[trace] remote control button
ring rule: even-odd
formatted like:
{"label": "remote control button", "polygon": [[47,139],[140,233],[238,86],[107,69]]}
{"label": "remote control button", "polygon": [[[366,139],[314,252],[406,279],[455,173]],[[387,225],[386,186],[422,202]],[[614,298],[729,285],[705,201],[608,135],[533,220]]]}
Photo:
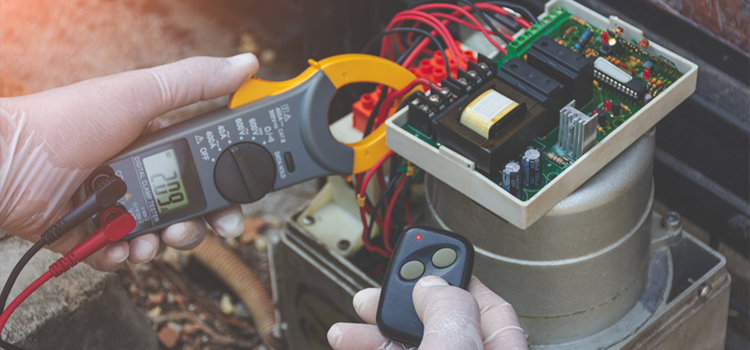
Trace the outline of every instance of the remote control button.
{"label": "remote control button", "polygon": [[425,269],[424,264],[417,260],[413,260],[406,263],[401,267],[400,271],[400,275],[403,279],[408,280],[413,280],[419,278],[424,273]]}
{"label": "remote control button", "polygon": [[456,251],[450,248],[444,248],[439,250],[433,255],[432,260],[433,265],[438,268],[444,268],[448,267],[454,263],[457,259],[457,255]]}

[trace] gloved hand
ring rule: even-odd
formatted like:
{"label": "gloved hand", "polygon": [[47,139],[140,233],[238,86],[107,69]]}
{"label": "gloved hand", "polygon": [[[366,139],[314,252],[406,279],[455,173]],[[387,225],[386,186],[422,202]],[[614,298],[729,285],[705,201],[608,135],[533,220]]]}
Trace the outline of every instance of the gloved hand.
{"label": "gloved hand", "polygon": [[[416,284],[412,296],[417,314],[424,325],[424,333],[422,342],[419,347],[420,350],[515,350],[528,349],[528,344],[513,307],[486,287],[476,277],[472,277],[468,291],[448,285],[443,279],[435,276],[426,276]],[[403,350],[409,348],[401,344],[390,340],[381,334],[376,325],[376,315],[381,289],[369,288],[361,291],[354,296],[353,305],[358,314],[367,324],[338,323],[332,326],[328,333],[328,341],[334,350]]]}
{"label": "gloved hand", "polygon": [[[72,85],[26,96],[0,99],[0,229],[31,241],[38,240],[43,231],[73,208],[71,197],[84,180],[95,168],[121,151],[143,133],[159,128],[153,120],[164,113],[199,101],[212,99],[232,93],[258,69],[258,61],[251,53],[227,58],[196,57],[153,68],[127,72],[80,82]],[[202,217],[170,226],[161,233],[144,235],[127,242],[113,243],[93,255],[88,261],[94,268],[106,271],[116,270],[127,259],[135,263],[147,262],[157,254],[160,242],[178,249],[190,249],[199,244],[207,230]],[[238,236],[244,229],[241,211],[238,205],[204,218],[216,231],[225,236]],[[80,226],[49,247],[56,252],[66,252],[85,237],[86,233]]]}

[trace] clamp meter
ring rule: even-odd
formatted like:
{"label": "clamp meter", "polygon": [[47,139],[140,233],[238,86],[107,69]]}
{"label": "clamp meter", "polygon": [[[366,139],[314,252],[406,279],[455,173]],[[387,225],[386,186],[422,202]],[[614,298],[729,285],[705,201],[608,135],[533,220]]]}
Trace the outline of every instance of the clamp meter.
{"label": "clamp meter", "polygon": [[[93,172],[78,192],[84,196],[92,192],[96,182],[109,176],[118,176],[127,183],[128,192],[118,203],[136,219],[136,227],[128,238],[160,230],[174,223],[209,213],[232,205],[257,201],[269,192],[287,187],[319,176],[356,174],[368,170],[387,152],[383,125],[355,144],[340,144],[330,133],[328,122],[328,107],[337,89],[346,84],[361,82],[379,83],[399,90],[416,78],[412,73],[395,63],[379,57],[360,54],[348,54],[328,58],[317,62],[310,60],[311,66],[296,78],[282,82],[272,82],[251,78],[232,95],[228,106],[165,128],[136,140],[132,145]],[[106,212],[94,217],[94,225],[98,227]]]}

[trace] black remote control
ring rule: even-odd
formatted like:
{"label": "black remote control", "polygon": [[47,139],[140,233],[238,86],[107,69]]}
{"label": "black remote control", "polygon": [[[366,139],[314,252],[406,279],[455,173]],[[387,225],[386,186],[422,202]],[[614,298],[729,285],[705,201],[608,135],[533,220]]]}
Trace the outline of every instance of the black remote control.
{"label": "black remote control", "polygon": [[451,232],[425,227],[411,227],[403,233],[396,246],[385,276],[377,312],[377,324],[381,332],[392,340],[417,346],[422,340],[424,327],[417,314],[412,301],[413,289],[420,277],[430,275],[441,277],[451,285],[466,289],[471,279],[474,255],[474,247],[468,239]]}

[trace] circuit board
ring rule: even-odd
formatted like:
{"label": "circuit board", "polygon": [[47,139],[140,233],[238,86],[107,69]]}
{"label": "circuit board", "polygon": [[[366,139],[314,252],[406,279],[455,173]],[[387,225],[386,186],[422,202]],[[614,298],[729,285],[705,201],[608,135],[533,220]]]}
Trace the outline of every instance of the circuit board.
{"label": "circuit board", "polygon": [[[682,75],[672,62],[665,58],[652,55],[645,50],[649,43],[628,42],[621,37],[622,29],[602,30],[571,14],[564,7],[558,7],[521,34],[507,46],[508,52],[506,56],[499,56],[494,59],[499,66],[513,58],[525,59],[525,54],[534,42],[545,35],[558,43],[591,59],[602,57],[635,79],[642,82],[648,86],[648,101],[640,104],[624,98],[618,93],[603,86],[597,82],[593,81],[593,95],[591,101],[578,110],[587,115],[594,115],[605,108],[605,101],[621,101],[621,113],[617,116],[607,110],[606,122],[599,123],[596,135],[596,143],[600,142],[641,109],[652,99],[679,79]],[[556,162],[546,158],[542,160],[542,182],[540,186],[524,188],[520,200],[525,201],[529,200],[562,172],[576,162],[575,158],[563,153],[557,145],[559,129],[555,128],[550,134],[535,138],[530,145],[544,153],[551,153],[561,159]],[[616,39],[624,49],[604,56],[599,50],[606,40]],[[421,133],[409,125],[404,123],[403,129],[436,148],[441,147],[435,140]],[[484,175],[497,184],[502,186],[502,173]],[[650,62],[649,79],[643,78],[646,62]],[[591,39],[581,42],[581,36],[588,30]]]}

